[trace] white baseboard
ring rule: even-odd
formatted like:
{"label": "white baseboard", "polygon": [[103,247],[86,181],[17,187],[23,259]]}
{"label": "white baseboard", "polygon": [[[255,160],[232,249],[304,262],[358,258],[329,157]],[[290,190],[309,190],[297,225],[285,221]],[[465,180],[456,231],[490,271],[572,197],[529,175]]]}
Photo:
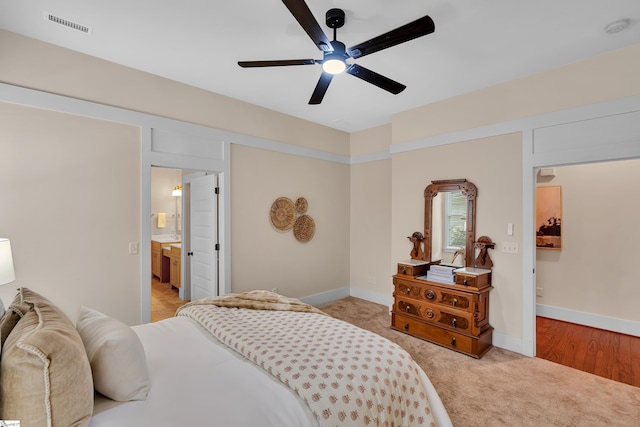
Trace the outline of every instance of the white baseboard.
{"label": "white baseboard", "polygon": [[316,294],[301,298],[298,298],[303,302],[313,306],[317,306],[335,301],[350,296],[350,287],[344,287],[329,291]]}
{"label": "white baseboard", "polygon": [[551,306],[540,304],[536,304],[536,313],[537,315],[554,319],[592,327],[616,332],[633,336],[640,337],[640,322],[610,317]]}
{"label": "white baseboard", "polygon": [[390,307],[393,303],[393,297],[391,293],[381,293],[367,290],[360,288],[355,287],[351,286],[350,289],[350,296],[366,300],[372,302]]}
{"label": "white baseboard", "polygon": [[393,300],[393,296],[389,294],[385,294],[354,287],[345,287],[300,298],[299,299],[303,302],[311,305],[316,306],[332,302],[349,296],[353,296],[359,298],[375,303],[391,307]]}
{"label": "white baseboard", "polygon": [[522,338],[512,336],[497,332],[494,329],[492,338],[492,342],[494,346],[520,354],[527,355],[523,350],[523,342]]}

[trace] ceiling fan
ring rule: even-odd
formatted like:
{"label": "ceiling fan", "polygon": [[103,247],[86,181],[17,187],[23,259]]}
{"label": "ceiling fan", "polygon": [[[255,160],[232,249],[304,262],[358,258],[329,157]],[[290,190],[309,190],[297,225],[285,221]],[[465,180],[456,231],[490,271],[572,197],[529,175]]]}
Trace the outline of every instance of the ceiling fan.
{"label": "ceiling fan", "polygon": [[403,91],[406,86],[359,65],[354,63],[346,63],[347,58],[355,59],[408,41],[434,32],[435,28],[434,22],[429,16],[425,16],[367,41],[348,48],[341,42],[337,40],[337,29],[342,27],[345,22],[345,14],[343,10],[335,8],[326,12],[326,25],[333,30],[333,41],[329,40],[314,17],[304,0],[282,0],[289,10],[319,49],[323,52],[323,60],[309,59],[250,61],[239,61],[238,65],[245,68],[321,64],[323,69],[321,76],[310,99],[309,104],[320,104],[335,74],[345,72],[372,84],[393,94],[397,94]]}

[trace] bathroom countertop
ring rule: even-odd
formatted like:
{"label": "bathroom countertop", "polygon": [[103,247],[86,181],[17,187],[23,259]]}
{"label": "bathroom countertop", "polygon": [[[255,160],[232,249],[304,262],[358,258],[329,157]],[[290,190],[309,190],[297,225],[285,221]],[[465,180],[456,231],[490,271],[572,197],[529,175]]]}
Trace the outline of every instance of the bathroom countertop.
{"label": "bathroom countertop", "polygon": [[181,242],[181,238],[180,236],[172,235],[152,235],[152,236],[151,240],[160,243],[172,243]]}

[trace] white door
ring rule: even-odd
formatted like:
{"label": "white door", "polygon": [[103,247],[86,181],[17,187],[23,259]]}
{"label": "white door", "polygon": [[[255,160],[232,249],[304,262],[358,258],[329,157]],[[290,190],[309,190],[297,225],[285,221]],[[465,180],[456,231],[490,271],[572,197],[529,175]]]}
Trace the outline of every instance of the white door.
{"label": "white door", "polygon": [[217,227],[218,206],[216,193],[217,175],[207,175],[192,180],[190,187],[190,250],[189,254],[191,275],[190,279],[191,289],[191,300],[218,295],[218,250],[216,250],[218,232]]}

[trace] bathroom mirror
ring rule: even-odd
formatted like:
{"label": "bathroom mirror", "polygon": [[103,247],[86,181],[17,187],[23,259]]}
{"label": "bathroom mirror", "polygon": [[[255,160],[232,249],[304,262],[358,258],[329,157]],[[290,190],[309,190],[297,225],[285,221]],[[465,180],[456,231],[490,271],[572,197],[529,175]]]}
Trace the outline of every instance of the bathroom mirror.
{"label": "bathroom mirror", "polygon": [[[444,252],[453,252],[451,261],[462,260],[454,263],[464,266],[473,266],[475,254],[474,246],[475,238],[475,216],[477,189],[475,185],[465,179],[458,179],[454,180],[436,180],[426,187],[424,193],[425,202],[424,227],[424,260],[431,262],[442,262]],[[457,257],[455,253],[457,247],[464,250],[464,256]],[[466,211],[464,208],[466,200]]]}

